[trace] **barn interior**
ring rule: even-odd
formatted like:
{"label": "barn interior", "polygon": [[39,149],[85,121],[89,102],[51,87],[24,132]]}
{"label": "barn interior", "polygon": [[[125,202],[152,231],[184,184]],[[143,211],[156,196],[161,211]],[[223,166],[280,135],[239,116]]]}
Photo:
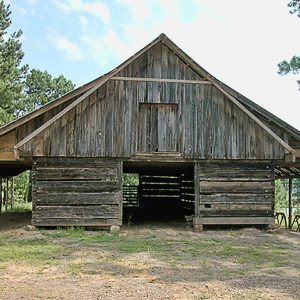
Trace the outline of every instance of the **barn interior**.
{"label": "barn interior", "polygon": [[186,217],[194,214],[194,165],[191,163],[133,162],[124,162],[123,167],[123,225],[137,224],[153,222],[167,223],[176,221],[185,221]]}

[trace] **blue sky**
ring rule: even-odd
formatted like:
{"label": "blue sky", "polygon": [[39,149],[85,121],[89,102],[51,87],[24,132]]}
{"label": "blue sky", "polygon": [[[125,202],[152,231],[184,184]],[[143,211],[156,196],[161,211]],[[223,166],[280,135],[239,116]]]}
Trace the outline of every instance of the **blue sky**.
{"label": "blue sky", "polygon": [[11,4],[13,29],[22,29],[24,33],[22,41],[26,55],[24,61],[34,68],[46,70],[53,75],[63,74],[78,86],[91,80],[110,70],[118,65],[163,32],[196,61],[216,77],[300,130],[300,94],[296,82],[297,76],[293,75],[282,77],[277,74],[277,63],[284,59],[289,59],[295,54],[300,55],[300,42],[299,37],[300,19],[288,13],[287,0],[166,0],[45,0],[5,0]]}

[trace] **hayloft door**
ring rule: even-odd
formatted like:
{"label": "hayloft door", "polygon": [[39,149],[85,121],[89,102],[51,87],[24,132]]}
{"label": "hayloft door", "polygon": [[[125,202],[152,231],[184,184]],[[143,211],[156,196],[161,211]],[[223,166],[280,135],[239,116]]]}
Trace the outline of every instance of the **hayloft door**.
{"label": "hayloft door", "polygon": [[140,103],[139,106],[138,138],[138,152],[174,152],[178,151],[178,105],[173,103]]}

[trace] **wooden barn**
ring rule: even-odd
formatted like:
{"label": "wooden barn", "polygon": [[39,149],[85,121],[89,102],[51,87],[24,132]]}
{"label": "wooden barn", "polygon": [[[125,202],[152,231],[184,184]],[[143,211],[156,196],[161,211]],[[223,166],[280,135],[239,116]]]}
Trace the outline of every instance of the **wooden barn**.
{"label": "wooden barn", "polygon": [[[300,152],[300,132],[215,78],[200,66],[163,34],[112,71],[9,124],[0,129],[0,178],[14,176],[28,169],[32,170],[32,197],[33,201],[32,224],[38,226],[106,226],[127,224],[127,218],[142,216],[146,218],[152,216],[184,218],[189,215],[195,226],[211,224],[274,224],[274,180],[279,177],[299,177],[300,167],[297,157]],[[134,186],[123,186],[122,175],[126,173],[138,174],[138,184]]]}

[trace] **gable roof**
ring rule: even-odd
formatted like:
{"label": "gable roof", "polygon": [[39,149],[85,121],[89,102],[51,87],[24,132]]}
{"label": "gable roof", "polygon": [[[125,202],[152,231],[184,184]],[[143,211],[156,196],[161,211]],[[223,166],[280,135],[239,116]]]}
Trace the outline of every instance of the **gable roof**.
{"label": "gable roof", "polygon": [[18,126],[24,123],[28,120],[61,103],[81,94],[81,96],[61,111],[14,146],[16,150],[21,147],[44,130],[69,111],[76,106],[88,96],[109,80],[130,63],[139,57],[160,41],[170,49],[193,70],[202,77],[213,85],[217,89],[221,92],[262,128],[290,153],[296,152],[246,107],[248,107],[259,114],[264,116],[285,130],[295,138],[300,140],[300,132],[250,100],[215,78],[208,72],[199,65],[183,51],[170,40],[165,34],[162,34],[123,63],[108,73],[62,97],[54,101],[24,117],[0,129],[0,136]]}
{"label": "gable roof", "polygon": [[37,117],[53,108],[66,102],[67,101],[72,99],[81,94],[86,92],[102,80],[103,80],[106,75],[107,74],[105,74],[101,76],[92,81],[77,88],[61,96],[46,104],[27,114],[7,124],[2,127],[0,127],[0,136],[1,136],[11,131],[17,127]]}

